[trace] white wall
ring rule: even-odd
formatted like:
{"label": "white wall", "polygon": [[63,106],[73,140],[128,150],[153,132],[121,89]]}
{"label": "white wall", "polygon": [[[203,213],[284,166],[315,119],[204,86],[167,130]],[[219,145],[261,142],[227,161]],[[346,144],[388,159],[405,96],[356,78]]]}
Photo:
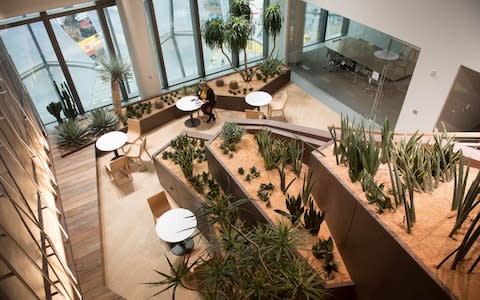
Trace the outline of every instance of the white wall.
{"label": "white wall", "polygon": [[480,1],[474,0],[459,0],[455,1],[445,0],[410,0],[396,1],[374,0],[353,1],[349,0],[307,0],[320,7],[329,10],[415,45],[422,49],[395,129],[399,131],[413,131],[417,129],[428,131],[433,129],[440,114],[458,70],[461,64],[480,72],[480,37],[479,33],[480,23]]}

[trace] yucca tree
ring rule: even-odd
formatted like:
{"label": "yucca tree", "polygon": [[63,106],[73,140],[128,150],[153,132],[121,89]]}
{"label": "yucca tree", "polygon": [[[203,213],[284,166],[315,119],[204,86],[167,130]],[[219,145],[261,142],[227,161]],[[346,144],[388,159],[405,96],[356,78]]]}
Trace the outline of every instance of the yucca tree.
{"label": "yucca tree", "polygon": [[279,3],[274,3],[276,4],[269,5],[265,11],[263,18],[263,26],[266,33],[273,38],[273,46],[271,51],[266,61],[270,59],[273,54],[276,47],[276,38],[281,31],[282,23],[282,17]]}
{"label": "yucca tree", "polygon": [[99,73],[101,80],[106,82],[110,81],[111,85],[112,95],[112,103],[114,108],[114,112],[120,117],[122,115],[121,106],[120,90],[123,86],[123,80],[127,80],[131,78],[132,74],[131,69],[129,64],[125,62],[120,58],[115,56],[111,56],[109,60],[104,60],[104,59],[100,61],[101,68],[99,71]]}

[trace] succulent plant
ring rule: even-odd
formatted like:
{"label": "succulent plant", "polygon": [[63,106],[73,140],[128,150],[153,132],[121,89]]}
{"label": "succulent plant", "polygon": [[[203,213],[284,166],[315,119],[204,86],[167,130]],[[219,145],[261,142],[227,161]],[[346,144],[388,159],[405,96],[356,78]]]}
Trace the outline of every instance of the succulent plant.
{"label": "succulent plant", "polygon": [[90,140],[89,136],[89,132],[87,128],[81,125],[79,121],[75,119],[66,119],[63,123],[59,125],[56,132],[56,136],[57,144],[61,147],[76,147],[81,146],[85,144]]}
{"label": "succulent plant", "polygon": [[303,214],[304,222],[304,227],[308,230],[310,234],[316,236],[318,233],[323,222],[325,217],[325,213],[319,212],[316,211],[313,204],[313,202],[310,198],[309,202],[308,207],[305,211],[304,216]]}
{"label": "succulent plant", "polygon": [[93,135],[97,136],[102,135],[108,132],[112,131],[116,129],[119,121],[119,119],[117,115],[111,112],[101,108],[99,108],[90,112],[88,116],[89,122],[88,128]]}

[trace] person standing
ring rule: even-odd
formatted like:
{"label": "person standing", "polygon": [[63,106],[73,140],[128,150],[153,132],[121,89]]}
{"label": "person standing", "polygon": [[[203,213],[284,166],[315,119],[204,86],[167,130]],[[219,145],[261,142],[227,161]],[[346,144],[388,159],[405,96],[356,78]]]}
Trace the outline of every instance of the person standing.
{"label": "person standing", "polygon": [[198,98],[202,100],[204,102],[201,107],[201,110],[204,114],[209,116],[207,123],[211,121],[211,119],[216,120],[216,118],[213,112],[213,108],[215,107],[216,103],[216,96],[214,92],[213,93],[213,89],[208,86],[207,82],[203,81],[201,81],[199,85],[199,90],[197,94]]}

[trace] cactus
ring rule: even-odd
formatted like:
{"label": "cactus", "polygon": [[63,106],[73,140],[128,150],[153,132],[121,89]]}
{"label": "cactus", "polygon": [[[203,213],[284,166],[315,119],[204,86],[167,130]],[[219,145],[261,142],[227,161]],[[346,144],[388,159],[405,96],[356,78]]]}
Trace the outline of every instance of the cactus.
{"label": "cactus", "polygon": [[62,124],[63,121],[61,117],[62,106],[61,102],[51,102],[50,104],[46,106],[47,111],[57,119],[58,124]]}
{"label": "cactus", "polygon": [[61,86],[61,91],[58,87],[56,82],[54,81],[55,88],[58,95],[61,101],[65,117],[69,119],[74,119],[79,114],[74,100],[71,92],[69,88],[66,83],[61,83],[60,88]]}

